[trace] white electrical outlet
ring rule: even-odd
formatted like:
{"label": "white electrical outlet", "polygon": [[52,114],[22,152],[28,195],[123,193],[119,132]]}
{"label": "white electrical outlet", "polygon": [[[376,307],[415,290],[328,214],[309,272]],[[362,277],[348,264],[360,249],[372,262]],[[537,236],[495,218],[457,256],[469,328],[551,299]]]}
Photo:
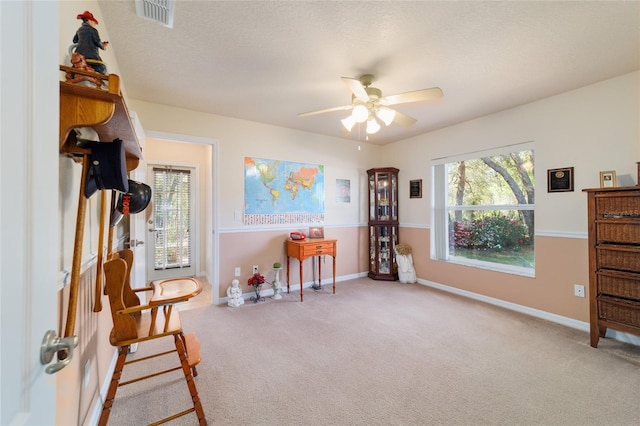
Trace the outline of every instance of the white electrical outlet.
{"label": "white electrical outlet", "polygon": [[575,284],[574,287],[574,295],[577,297],[585,297],[585,286],[583,285]]}
{"label": "white electrical outlet", "polygon": [[259,269],[258,265],[254,265],[253,268],[253,274],[255,274],[259,272]]}
{"label": "white electrical outlet", "polygon": [[241,268],[239,267],[235,267],[235,273],[234,271],[235,277],[239,277],[241,274]]}

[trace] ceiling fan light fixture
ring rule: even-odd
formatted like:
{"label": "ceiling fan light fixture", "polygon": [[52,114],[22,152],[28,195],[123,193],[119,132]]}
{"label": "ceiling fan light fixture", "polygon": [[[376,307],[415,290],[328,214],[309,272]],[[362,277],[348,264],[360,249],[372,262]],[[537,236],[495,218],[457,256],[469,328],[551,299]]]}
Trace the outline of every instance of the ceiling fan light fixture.
{"label": "ceiling fan light fixture", "polygon": [[357,122],[353,116],[353,114],[341,120],[342,125],[343,125],[348,132],[351,132],[352,129]]}
{"label": "ceiling fan light fixture", "polygon": [[367,121],[366,133],[369,134],[373,134],[377,133],[380,129],[380,125],[378,123],[375,119],[376,118],[370,117],[372,118]]}
{"label": "ceiling fan light fixture", "polygon": [[385,123],[386,126],[389,126],[393,121],[395,117],[396,111],[392,109],[385,107],[379,107],[376,112],[376,116]]}
{"label": "ceiling fan light fixture", "polygon": [[354,107],[352,112],[352,116],[356,122],[362,123],[366,121],[369,116],[369,112],[366,106],[361,104]]}

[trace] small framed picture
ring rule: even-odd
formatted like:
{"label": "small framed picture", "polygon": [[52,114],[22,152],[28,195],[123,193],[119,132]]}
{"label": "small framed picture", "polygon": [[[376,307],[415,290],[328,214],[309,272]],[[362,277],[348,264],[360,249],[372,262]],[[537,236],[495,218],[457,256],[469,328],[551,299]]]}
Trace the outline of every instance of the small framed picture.
{"label": "small framed picture", "polygon": [[565,168],[549,169],[548,172],[548,192],[567,192],[574,191],[574,177],[573,175],[574,167],[569,167]]}
{"label": "small framed picture", "polygon": [[422,198],[422,179],[417,179],[415,180],[410,180],[410,198]]}
{"label": "small framed picture", "polygon": [[611,188],[616,187],[616,172],[614,171],[601,171],[600,174],[600,187],[603,188]]}
{"label": "small framed picture", "polygon": [[350,185],[350,179],[336,179],[336,202],[341,203],[350,203],[351,199],[350,194],[351,194]]}
{"label": "small framed picture", "polygon": [[320,239],[324,238],[324,231],[323,227],[310,227],[309,230],[308,234],[309,238],[314,239]]}

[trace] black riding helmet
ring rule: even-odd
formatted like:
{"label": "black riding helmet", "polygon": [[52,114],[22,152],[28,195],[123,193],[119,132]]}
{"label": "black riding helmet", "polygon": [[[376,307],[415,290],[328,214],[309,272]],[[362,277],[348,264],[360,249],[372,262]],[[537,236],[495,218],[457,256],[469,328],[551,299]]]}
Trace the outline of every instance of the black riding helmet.
{"label": "black riding helmet", "polygon": [[110,226],[114,226],[117,225],[124,215],[136,214],[142,212],[147,207],[151,200],[152,195],[152,191],[150,187],[144,183],[132,180],[128,180],[129,189],[128,192],[120,192],[116,206],[113,212]]}

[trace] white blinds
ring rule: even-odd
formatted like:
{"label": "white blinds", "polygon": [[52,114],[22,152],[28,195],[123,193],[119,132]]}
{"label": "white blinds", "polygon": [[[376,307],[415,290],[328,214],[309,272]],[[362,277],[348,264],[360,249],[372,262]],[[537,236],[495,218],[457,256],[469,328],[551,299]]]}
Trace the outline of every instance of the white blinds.
{"label": "white blinds", "polygon": [[157,270],[188,267],[192,264],[190,223],[191,213],[191,171],[171,168],[153,167],[153,213],[155,226],[154,267]]}

